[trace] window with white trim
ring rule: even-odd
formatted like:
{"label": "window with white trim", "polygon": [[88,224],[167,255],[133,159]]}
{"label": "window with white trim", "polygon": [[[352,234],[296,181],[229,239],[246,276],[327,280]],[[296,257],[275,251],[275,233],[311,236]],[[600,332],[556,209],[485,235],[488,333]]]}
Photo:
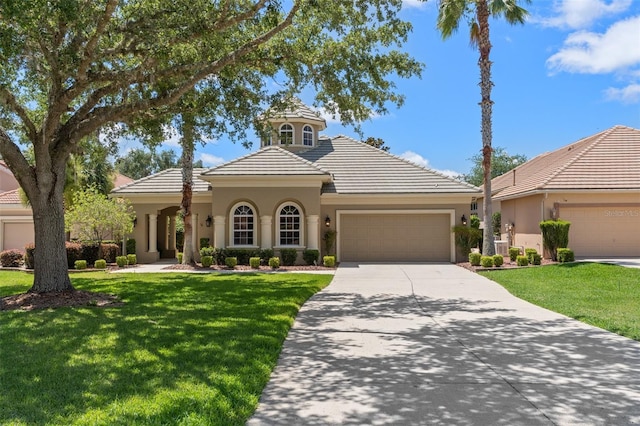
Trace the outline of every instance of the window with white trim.
{"label": "window with white trim", "polygon": [[285,123],[280,126],[279,133],[279,143],[282,145],[286,145],[293,144],[294,142],[294,133],[293,126],[289,124]]}
{"label": "window with white trim", "polygon": [[287,204],[280,208],[278,218],[278,224],[279,236],[278,240],[280,246],[298,246],[302,245],[301,239],[302,233],[302,216],[298,207],[292,204]]}
{"label": "window with white trim", "polygon": [[241,204],[236,206],[233,212],[232,225],[232,244],[235,246],[250,246],[254,245],[255,225],[255,215],[252,207],[246,204]]}
{"label": "window with white trim", "polygon": [[303,145],[308,146],[313,146],[313,130],[311,126],[309,125],[305,125],[303,129]]}

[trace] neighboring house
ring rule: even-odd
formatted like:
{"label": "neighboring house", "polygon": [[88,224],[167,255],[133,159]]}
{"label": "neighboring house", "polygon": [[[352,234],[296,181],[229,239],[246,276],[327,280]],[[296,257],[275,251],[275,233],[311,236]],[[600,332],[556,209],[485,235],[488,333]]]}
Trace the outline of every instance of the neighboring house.
{"label": "neighboring house", "polygon": [[[0,251],[11,249],[15,249],[24,250],[25,245],[35,241],[34,228],[32,212],[31,208],[22,204],[18,193],[19,185],[14,176],[4,162],[0,160]],[[133,181],[133,180],[123,175],[117,174],[114,179],[114,186],[124,185]]]}
{"label": "neighboring house", "polygon": [[[336,254],[339,261],[454,262],[463,258],[456,253],[452,229],[464,215],[469,218],[471,201],[481,193],[478,188],[416,165],[360,142],[344,136],[329,138],[318,136],[326,127],[325,120],[298,101],[294,107],[269,119],[273,133],[261,142],[260,150],[208,170],[195,169],[193,194],[194,242],[198,245],[201,238],[207,238],[217,248],[273,248],[277,254],[281,248],[320,249],[323,254]],[[126,197],[132,202],[137,218],[134,234],[139,262],[153,262],[162,257],[175,257],[175,224],[181,200],[181,169],[170,169],[112,190],[112,195]],[[336,245],[327,250],[322,240],[329,229],[337,232]]]}
{"label": "neighboring house", "polygon": [[[539,223],[544,220],[556,218],[571,222],[569,238],[569,245],[577,257],[640,256],[640,130],[623,126],[616,126],[552,152],[540,155],[509,172],[492,180],[493,200],[500,205],[496,211],[501,211],[503,240],[510,238],[510,245],[535,248],[542,253],[542,239]],[[511,235],[507,234],[506,227],[512,226]]]}

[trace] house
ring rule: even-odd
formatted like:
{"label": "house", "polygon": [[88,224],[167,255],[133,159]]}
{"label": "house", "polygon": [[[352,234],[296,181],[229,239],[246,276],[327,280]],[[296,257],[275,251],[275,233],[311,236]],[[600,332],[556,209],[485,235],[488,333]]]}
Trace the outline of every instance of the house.
{"label": "house", "polygon": [[[35,241],[34,233],[33,214],[31,208],[22,204],[19,194],[19,185],[13,174],[4,162],[0,160],[0,251],[12,249],[24,250],[25,245]],[[123,175],[117,174],[114,178],[114,186],[120,186],[132,182],[133,180]]]}
{"label": "house", "polygon": [[539,222],[551,219],[562,219],[570,222],[569,245],[577,257],[593,257],[640,256],[640,130],[623,126],[616,126],[548,153],[541,154],[511,171],[492,180],[494,211],[501,211],[502,239],[509,240],[510,245],[535,248],[542,253],[542,239]]}
{"label": "house", "polygon": [[[336,254],[338,261],[454,262],[462,258],[456,251],[452,229],[464,215],[469,216],[470,201],[481,193],[478,188],[427,169],[345,136],[329,137],[319,136],[326,127],[325,121],[301,102],[297,101],[288,109],[269,118],[272,133],[262,139],[260,150],[208,170],[195,169],[192,210],[196,225],[192,230],[195,244],[205,237],[217,248],[273,248],[277,254],[281,248],[318,249],[324,254]],[[176,249],[176,218],[181,200],[181,173],[179,169],[170,169],[112,190],[112,195],[126,197],[132,203],[137,216],[133,236],[136,240],[137,257],[140,262],[153,262],[162,257],[174,257]],[[327,231],[336,231],[335,247],[325,247],[323,242]]]}

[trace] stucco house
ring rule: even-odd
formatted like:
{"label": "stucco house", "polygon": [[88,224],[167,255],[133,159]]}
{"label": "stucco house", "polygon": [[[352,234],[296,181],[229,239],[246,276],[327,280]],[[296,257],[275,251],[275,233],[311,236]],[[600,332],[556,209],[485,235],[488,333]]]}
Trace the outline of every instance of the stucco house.
{"label": "stucco house", "polygon": [[[345,136],[329,137],[319,136],[326,127],[324,120],[302,103],[296,102],[293,106],[269,119],[273,132],[263,139],[259,150],[211,169],[194,169],[193,210],[196,225],[193,229],[193,240],[197,245],[201,238],[208,238],[217,248],[273,248],[277,254],[280,248],[317,249],[327,255],[322,238],[329,229],[337,232],[336,244],[332,250],[340,261],[454,262],[461,259],[456,252],[452,227],[470,214],[470,202],[481,193],[478,188],[427,169]],[[176,249],[175,226],[181,198],[181,173],[179,169],[170,169],[112,190],[112,195],[129,198],[136,212],[136,225],[132,237],[136,239],[138,261],[153,262],[162,257],[174,257]]]}
{"label": "stucco house", "polygon": [[548,153],[541,154],[511,171],[492,180],[494,211],[501,211],[503,240],[509,240],[511,245],[534,248],[542,253],[542,238],[539,226],[540,221],[557,218],[571,222],[569,238],[569,245],[577,257],[617,257],[640,256],[640,130],[623,126],[616,126]]}

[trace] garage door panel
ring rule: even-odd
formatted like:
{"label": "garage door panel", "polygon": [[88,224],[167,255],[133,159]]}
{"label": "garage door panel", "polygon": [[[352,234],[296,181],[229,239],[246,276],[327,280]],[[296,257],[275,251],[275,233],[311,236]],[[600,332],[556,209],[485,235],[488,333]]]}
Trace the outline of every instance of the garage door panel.
{"label": "garage door panel", "polygon": [[341,254],[341,261],[359,261],[382,262],[386,261],[435,262],[450,261],[450,246],[451,242],[450,225],[450,214],[342,214],[339,233]]}
{"label": "garage door panel", "polygon": [[34,226],[32,222],[5,222],[2,224],[3,228],[3,250],[14,249],[24,250],[25,245],[34,241]]}

